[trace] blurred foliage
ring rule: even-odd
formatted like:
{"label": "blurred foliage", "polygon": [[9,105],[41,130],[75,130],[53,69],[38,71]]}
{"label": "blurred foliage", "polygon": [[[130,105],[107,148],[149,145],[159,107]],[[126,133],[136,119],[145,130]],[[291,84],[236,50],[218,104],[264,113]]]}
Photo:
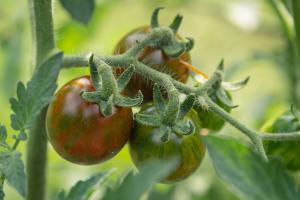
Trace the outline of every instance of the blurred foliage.
{"label": "blurred foliage", "polygon": [[[282,52],[286,47],[278,21],[271,10],[266,1],[254,0],[145,0],[97,0],[94,13],[89,23],[85,27],[76,21],[72,21],[70,16],[56,0],[54,4],[56,41],[59,48],[67,53],[95,52],[99,54],[111,54],[117,41],[131,29],[149,23],[149,17],[154,7],[163,5],[167,8],[160,15],[161,24],[169,24],[177,12],[184,15],[183,23],[179,31],[181,35],[195,38],[195,47],[191,52],[193,64],[208,74],[211,73],[221,58],[225,58],[225,67],[228,72],[227,79],[233,80],[251,76],[250,82],[246,88],[232,95],[234,102],[240,106],[232,111],[233,116],[257,129],[267,120],[289,108],[288,83],[289,77],[285,76],[275,63],[269,59],[254,56],[258,55],[272,55],[275,51]],[[27,1],[18,1],[2,0],[0,8],[0,104],[1,108],[0,121],[11,131],[9,127],[9,117],[11,113],[8,98],[16,95],[15,91],[17,80],[27,82],[33,70],[31,63],[32,50],[29,15]],[[176,199],[234,200],[238,199],[217,177],[210,160],[206,157],[205,161],[198,170],[196,174],[184,181],[173,185],[159,185],[145,195],[144,199]],[[80,179],[86,179],[89,175],[112,168],[119,168],[109,180],[113,182],[118,179],[133,166],[130,160],[127,147],[122,150],[115,158],[100,165],[86,167],[72,164],[65,161],[56,154],[49,145],[48,178],[48,199],[54,199],[62,189],[67,190]],[[75,69],[73,70],[62,70],[59,79],[60,85],[74,77],[88,73],[88,69]],[[227,125],[220,133],[236,137],[241,137],[235,129]],[[9,188],[5,187],[6,196],[8,200],[17,200],[22,198]],[[24,143],[18,150],[25,152]],[[300,183],[300,176],[296,181]]]}

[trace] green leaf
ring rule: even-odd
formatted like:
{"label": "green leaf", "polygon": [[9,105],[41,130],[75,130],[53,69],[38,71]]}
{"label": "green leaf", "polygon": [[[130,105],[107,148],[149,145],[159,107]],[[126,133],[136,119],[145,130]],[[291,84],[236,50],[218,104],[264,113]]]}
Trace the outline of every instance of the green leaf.
{"label": "green leaf", "polygon": [[216,170],[219,175],[226,183],[229,188],[242,199],[249,200],[291,200],[300,199],[300,195],[299,190],[291,178],[285,170],[282,164],[277,160],[271,160],[268,162],[264,161],[259,155],[253,152],[250,148],[243,145],[236,141],[213,136],[208,136],[204,139],[207,146],[211,159]]}
{"label": "green leaf", "polygon": [[168,175],[177,164],[176,160],[153,161],[145,165],[141,168],[139,173],[135,173],[132,171],[127,174],[122,183],[113,189],[108,189],[106,193],[103,198],[103,200],[115,200],[119,199],[130,200],[138,200],[144,192],[145,192],[153,185]]}
{"label": "green leaf", "polygon": [[12,129],[19,130],[29,128],[36,116],[40,113],[41,109],[51,102],[53,94],[57,86],[56,81],[59,71],[62,60],[63,54],[61,53],[56,53],[44,62],[39,66],[37,68],[31,79],[27,84],[27,87],[21,82],[18,83],[17,90],[17,98],[10,98],[11,107],[15,114],[11,114]]}
{"label": "green leaf", "polygon": [[21,159],[21,154],[17,152],[13,151],[9,152],[1,152],[0,155],[0,170],[4,175],[9,185],[17,190],[19,194],[25,197],[25,178],[26,180],[24,169],[24,165]]}
{"label": "green leaf", "polygon": [[66,9],[73,19],[83,24],[88,24],[91,18],[95,7],[95,3],[94,0],[60,0],[61,3],[64,8]]}
{"label": "green leaf", "polygon": [[7,135],[7,131],[5,127],[6,126],[4,126],[0,124],[0,143],[2,144],[6,144]]}
{"label": "green leaf", "polygon": [[0,200],[4,200],[5,194],[2,187],[0,187]]}
{"label": "green leaf", "polygon": [[94,175],[88,179],[84,181],[78,181],[71,189],[68,195],[66,196],[65,197],[65,193],[63,190],[58,196],[58,200],[86,200],[91,191],[95,186],[97,184],[104,181],[106,178],[112,174],[112,171],[108,171],[110,172],[100,173]]}

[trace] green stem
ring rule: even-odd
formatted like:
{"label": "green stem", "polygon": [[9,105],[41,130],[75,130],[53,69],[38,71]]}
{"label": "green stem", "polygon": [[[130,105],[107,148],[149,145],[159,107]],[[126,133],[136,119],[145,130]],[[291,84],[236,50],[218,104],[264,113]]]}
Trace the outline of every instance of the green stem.
{"label": "green stem", "polygon": [[[46,167],[47,157],[47,139],[46,135],[45,122],[46,108],[44,108],[38,117],[30,131],[29,136],[27,147],[27,200],[43,200],[45,197]],[[33,40],[34,45],[35,49],[35,60],[34,62],[36,67],[47,56],[49,52],[55,48],[54,35],[53,30],[52,7],[52,0],[29,0],[30,6],[32,26]]]}
{"label": "green stem", "polygon": [[283,3],[279,0],[268,0],[273,9],[278,17],[282,25],[285,32],[285,33],[290,41],[293,41],[294,35],[293,25],[293,21],[291,16]]}
{"label": "green stem", "polygon": [[264,149],[262,144],[262,140],[259,136],[255,130],[253,130],[245,125],[241,123],[237,120],[230,116],[230,114],[221,108],[216,104],[207,96],[204,97],[209,107],[209,109],[215,113],[224,120],[226,121],[234,127],[239,130],[251,139],[257,150],[260,154],[263,159],[267,161],[267,157]]}
{"label": "green stem", "polygon": [[293,85],[294,89],[293,96],[293,102],[299,110],[300,108],[300,1],[298,0],[292,0],[292,8],[293,12],[294,24],[296,36],[295,41],[294,40],[292,41],[294,56],[293,54],[294,60],[294,81]]}

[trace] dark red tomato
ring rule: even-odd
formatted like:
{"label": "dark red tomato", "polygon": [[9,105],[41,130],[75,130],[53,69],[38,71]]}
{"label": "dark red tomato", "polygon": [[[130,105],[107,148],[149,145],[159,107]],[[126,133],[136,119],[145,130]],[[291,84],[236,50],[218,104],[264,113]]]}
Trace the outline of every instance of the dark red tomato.
{"label": "dark red tomato", "polygon": [[[161,50],[156,48],[147,47],[142,50],[138,56],[138,60],[157,70],[171,75],[175,79],[184,83],[188,80],[188,74],[189,70],[184,64],[179,61],[182,60],[189,63],[190,61],[190,57],[189,53],[184,53],[180,56],[176,58],[172,58],[168,56]],[[144,96],[144,101],[150,101],[154,98],[152,96],[153,88],[153,82],[138,75],[134,73],[134,75],[124,91],[124,93],[130,96],[134,96],[138,90],[141,90]],[[150,31],[150,27],[147,26],[138,28],[132,31],[123,37],[118,43],[114,50],[114,54],[123,54],[139,40],[145,37]],[[123,69],[120,68],[115,70],[116,75],[120,75],[122,73]],[[177,38],[181,40],[180,36]]]}
{"label": "dark red tomato", "polygon": [[55,96],[54,100],[50,105],[47,112],[46,124],[48,137],[50,142],[58,154],[67,160],[74,163],[87,165],[90,164],[95,164],[111,158],[119,152],[128,140],[132,129],[133,120],[132,119],[132,110],[129,108],[124,108],[116,107],[112,116],[108,117],[104,117],[99,110],[98,105],[83,100],[80,96],[80,91],[95,91],[89,76],[84,76],[72,80],[59,89]]}
{"label": "dark red tomato", "polygon": [[[205,147],[201,139],[200,132],[201,127],[200,121],[197,114],[194,110],[191,110],[186,117],[193,122],[196,128],[195,133],[189,136],[181,136],[174,133],[171,133],[170,137],[168,142],[161,142],[160,138],[159,127],[152,127],[141,124],[136,122],[134,129],[129,141],[129,147],[130,153],[132,160],[137,167],[138,168],[144,164],[144,163],[154,159],[169,159],[175,157],[179,160],[179,164],[175,170],[165,179],[160,182],[167,183],[171,183],[182,180],[190,176],[197,169],[201,162],[205,154]],[[155,107],[149,107],[145,109],[146,113],[150,113],[155,112]]]}

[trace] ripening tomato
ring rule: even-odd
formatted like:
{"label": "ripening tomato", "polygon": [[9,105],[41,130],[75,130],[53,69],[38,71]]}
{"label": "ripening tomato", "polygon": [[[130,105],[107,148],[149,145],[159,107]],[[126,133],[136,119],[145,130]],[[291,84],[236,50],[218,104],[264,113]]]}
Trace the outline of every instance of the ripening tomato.
{"label": "ripening tomato", "polygon": [[[131,157],[133,162],[138,168],[146,162],[150,161],[153,159],[169,159],[175,157],[179,160],[179,164],[175,170],[164,180],[161,181],[164,183],[171,183],[182,180],[190,176],[199,166],[205,154],[205,148],[204,144],[201,139],[200,133],[201,126],[200,121],[197,114],[193,109],[187,114],[186,118],[192,121],[196,128],[196,131],[192,135],[186,136],[179,135],[175,133],[171,133],[168,142],[162,142],[160,138],[159,127],[153,127],[144,125],[136,122],[134,129],[130,137],[129,144],[129,148]],[[156,112],[153,106],[146,105],[146,107],[142,107],[143,112],[150,114]]]}
{"label": "ripening tomato", "polygon": [[[263,142],[267,155],[274,156],[280,158],[288,169],[292,171],[296,171],[300,169],[300,141],[279,141],[281,142],[273,141],[265,141]],[[300,123],[296,117],[289,111],[288,111],[284,113],[274,121],[271,125],[263,127],[262,131],[266,132],[270,132],[270,134],[279,133],[283,133],[300,131]]]}
{"label": "ripening tomato", "polygon": [[[181,82],[185,83],[188,79],[189,71],[187,67],[180,61],[190,62],[190,55],[186,52],[176,58],[171,57],[166,55],[161,49],[146,47],[140,52],[138,56],[138,60],[157,70],[171,75],[175,79]],[[124,93],[130,96],[134,96],[138,90],[142,91],[144,97],[144,101],[151,101],[153,98],[152,94],[153,92],[153,82],[136,74],[134,74],[131,80],[125,89]],[[113,54],[123,54],[139,40],[145,37],[148,32],[152,29],[148,26],[135,29],[123,37],[118,43],[114,50]],[[123,69],[118,68],[114,71],[118,77],[123,71]],[[180,36],[177,35],[179,40],[182,40]]]}
{"label": "ripening tomato", "polygon": [[72,80],[59,89],[55,96],[54,100],[50,105],[47,112],[46,124],[48,137],[50,142],[58,154],[67,160],[74,163],[87,165],[90,164],[95,164],[111,158],[119,152],[128,140],[132,129],[133,120],[132,117],[132,110],[129,108],[125,108],[115,107],[114,113],[109,117],[104,117],[99,110],[99,105],[85,101],[80,96],[80,91],[95,91],[89,76],[84,76]]}

